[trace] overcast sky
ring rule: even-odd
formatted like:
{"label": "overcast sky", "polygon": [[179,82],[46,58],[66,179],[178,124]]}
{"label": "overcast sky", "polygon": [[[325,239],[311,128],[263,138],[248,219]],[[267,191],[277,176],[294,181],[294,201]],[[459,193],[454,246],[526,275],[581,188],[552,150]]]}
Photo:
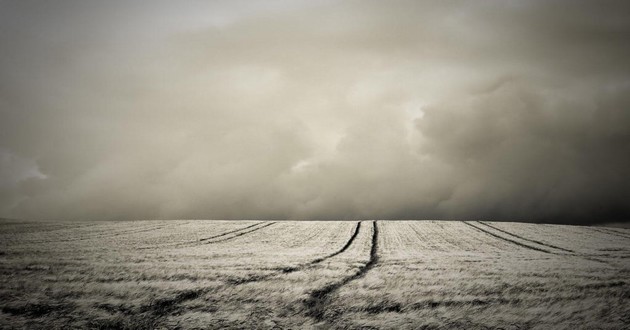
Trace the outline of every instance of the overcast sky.
{"label": "overcast sky", "polygon": [[525,0],[521,1],[337,1],[330,0],[268,1],[0,1],[0,217],[39,219],[480,219],[582,223],[630,220],[630,6],[628,1]]}

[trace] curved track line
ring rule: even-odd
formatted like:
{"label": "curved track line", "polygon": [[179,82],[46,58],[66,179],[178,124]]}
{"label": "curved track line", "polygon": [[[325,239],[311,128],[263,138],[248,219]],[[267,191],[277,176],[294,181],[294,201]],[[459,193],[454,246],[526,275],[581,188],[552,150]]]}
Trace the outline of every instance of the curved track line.
{"label": "curved track line", "polygon": [[[630,232],[621,228],[603,227],[597,227],[601,229],[602,229],[622,235],[626,236],[626,237],[630,238]],[[625,228],[628,229],[630,228]]]}
{"label": "curved track line", "polygon": [[561,253],[550,251],[525,244],[521,243],[505,237],[495,234],[484,229],[471,224],[467,222],[462,222],[465,224],[494,237],[517,245],[525,248],[542,252],[555,255],[563,256],[567,256],[578,257],[591,261],[599,262],[604,264],[611,265],[609,261],[604,260],[594,257],[582,254],[571,254]]}
{"label": "curved track line", "polygon": [[144,247],[138,249],[150,249],[170,247],[181,248],[187,247],[191,247],[202,244],[209,244],[215,242],[206,242],[206,241],[221,237],[238,232],[266,223],[263,221],[251,225],[239,228],[218,234],[208,237],[199,239],[194,241],[176,242],[155,245]]}
{"label": "curved track line", "polygon": [[[247,226],[219,234],[209,237],[200,239],[196,241],[191,241],[179,243],[175,243],[174,246],[177,248],[186,248],[195,246],[199,245],[212,244],[230,240],[235,238],[246,234],[269,226],[275,224],[275,222],[268,223],[266,222],[260,222],[255,224]],[[213,239],[222,237],[231,234],[236,234],[236,235],[229,237],[217,240],[213,240]],[[259,226],[251,230],[244,231],[256,226]]]}
{"label": "curved track line", "polygon": [[219,234],[205,238],[202,238],[197,241],[200,241],[201,242],[224,236],[237,232],[248,229],[255,226],[262,224],[266,222],[260,222],[244,227],[240,228],[230,231]]}
{"label": "curved track line", "polygon": [[361,221],[358,221],[354,232],[343,247],[339,250],[333,253],[323,257],[318,258],[306,263],[293,267],[282,267],[278,269],[278,271],[264,275],[254,275],[247,278],[228,280],[228,283],[235,285],[237,285],[254,282],[265,280],[281,274],[287,274],[306,269],[321,262],[338,255],[346,251],[351,245],[354,241],[358,235],[361,225]]}
{"label": "curved track line", "polygon": [[[178,309],[179,305],[187,301],[195,299],[204,294],[210,291],[210,288],[202,288],[195,290],[186,290],[175,296],[170,298],[164,298],[156,302],[152,302],[148,305],[143,307],[145,311],[151,312],[156,322],[162,318]],[[358,221],[353,234],[341,249],[329,255],[312,261],[297,267],[287,267],[273,273],[262,275],[254,275],[248,278],[229,280],[226,281],[229,286],[236,286],[248,283],[262,281],[283,273],[289,273],[303,269],[309,266],[314,265],[344,252],[350,247],[358,235],[361,225],[361,221]],[[369,263],[375,263],[377,258],[376,251],[376,247],[377,231],[376,222],[374,222],[374,231],[372,241],[372,248],[370,260],[352,279],[348,279],[344,284],[356,278],[363,276],[365,272],[374,266]],[[269,226],[276,222],[273,222],[264,226],[258,227],[250,232]],[[262,222],[238,230],[243,230],[264,223]],[[217,237],[227,235],[228,233],[215,236]],[[236,230],[229,233],[238,231]]]}
{"label": "curved track line", "polygon": [[494,237],[511,243],[525,248],[545,253],[556,254],[552,252],[544,249],[543,249],[524,244],[511,239],[500,236],[484,229],[478,227],[467,222],[462,222],[465,224],[482,232]]}
{"label": "curved track line", "polygon": [[628,239],[630,239],[630,236],[627,236],[622,233],[606,228],[600,228],[590,227],[591,230],[602,233],[611,235]]}
{"label": "curved track line", "polygon": [[373,227],[372,240],[369,261],[364,266],[360,268],[358,272],[351,276],[345,278],[338,282],[326,286],[320,289],[311,292],[309,298],[303,302],[307,309],[307,315],[319,322],[320,321],[324,320],[326,307],[329,305],[332,298],[332,294],[348,283],[357,279],[364,277],[368,271],[374,267],[378,262],[378,230],[377,221],[372,221]]}
{"label": "curved track line", "polygon": [[227,241],[244,235],[253,232],[270,226],[276,223],[277,222],[269,222],[271,223],[267,223],[264,225],[260,226],[248,231],[242,231],[237,233],[236,235],[218,240],[211,241],[207,242],[205,241],[201,244],[212,244]]}
{"label": "curved track line", "polygon": [[349,248],[356,238],[357,237],[360,230],[361,225],[361,221],[358,221],[356,225],[354,233],[352,235],[343,247],[339,250],[331,254],[324,257],[318,258],[310,262],[309,265],[311,265],[319,263],[327,259],[331,258],[344,252]]}
{"label": "curved track line", "polygon": [[571,253],[575,253],[575,251],[568,249],[563,248],[549,244],[542,242],[526,238],[522,236],[517,235],[505,230],[496,227],[492,225],[488,224],[484,222],[477,221],[477,223],[481,224],[499,231],[511,236],[527,241],[541,245]]}

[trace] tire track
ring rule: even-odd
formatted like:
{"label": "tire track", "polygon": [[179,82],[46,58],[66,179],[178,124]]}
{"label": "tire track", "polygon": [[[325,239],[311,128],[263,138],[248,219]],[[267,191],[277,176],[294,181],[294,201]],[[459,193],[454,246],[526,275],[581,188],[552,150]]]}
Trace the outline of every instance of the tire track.
{"label": "tire track", "polygon": [[266,223],[263,221],[251,225],[232,230],[218,234],[208,237],[199,239],[194,241],[178,242],[174,242],[141,247],[137,249],[143,250],[159,248],[173,247],[180,248],[187,247],[191,247],[202,244],[210,244],[215,242],[211,242],[203,243],[204,242],[238,232]]}
{"label": "tire track", "polygon": [[[154,318],[154,322],[157,322],[169,314],[171,314],[179,309],[179,305],[187,301],[193,300],[211,291],[211,288],[202,288],[194,290],[185,290],[172,297],[160,299],[142,307],[143,312],[147,312]],[[221,286],[224,288],[241,285],[254,282],[263,281],[281,274],[289,273],[304,269],[345,252],[353,243],[358,235],[361,227],[361,221],[358,221],[355,230],[343,247],[339,250],[327,256],[318,258],[312,261],[297,267],[289,267],[280,269],[272,273],[261,275],[254,275],[247,278],[226,280],[227,285]],[[374,228],[370,260],[358,273],[351,277],[344,280],[344,284],[354,279],[364,276],[366,271],[372,268],[378,257],[376,253],[377,233],[378,229],[374,220],[373,222]],[[256,224],[226,233],[214,236],[217,237],[222,236],[256,226],[266,222],[261,222]],[[267,227],[275,223],[275,221],[264,226],[258,227],[246,233]]]}
{"label": "tire track", "polygon": [[373,226],[372,239],[370,253],[370,259],[364,266],[360,268],[358,272],[351,276],[345,278],[338,282],[326,286],[320,289],[311,292],[308,298],[304,302],[307,312],[306,314],[318,322],[323,321],[325,317],[325,312],[332,299],[332,295],[341,288],[352,281],[359,279],[365,276],[368,271],[375,267],[378,262],[378,227],[376,221],[372,221]]}
{"label": "tire track", "polygon": [[611,235],[628,239],[630,239],[630,236],[627,236],[622,233],[606,228],[600,228],[590,227],[591,230],[602,233]]}
{"label": "tire track", "polygon": [[230,231],[219,234],[205,238],[202,238],[197,241],[200,241],[201,242],[224,236],[237,232],[251,228],[255,226],[261,225],[262,224],[266,222],[259,222],[252,225],[240,228]]}
{"label": "tire track", "polygon": [[610,261],[600,259],[596,257],[582,254],[572,253],[571,254],[554,252],[522,243],[499,235],[478,227],[470,223],[463,221],[463,223],[476,229],[482,232],[494,237],[514,244],[525,248],[541,252],[560,256],[569,257],[569,256],[574,257],[578,257],[582,258],[586,260],[593,261],[605,264],[612,266]]}
{"label": "tire track", "polygon": [[265,280],[281,274],[287,274],[302,270],[308,269],[310,267],[340,254],[344,252],[351,246],[358,235],[360,230],[361,225],[361,221],[358,221],[354,232],[345,244],[341,249],[333,253],[323,257],[317,258],[309,262],[293,267],[285,267],[279,268],[277,272],[272,273],[264,275],[254,275],[247,278],[228,280],[228,284],[237,285],[254,282]]}
{"label": "tire track", "polygon": [[358,235],[360,230],[361,225],[361,221],[358,221],[356,225],[354,233],[352,235],[343,247],[339,250],[327,256],[318,258],[310,262],[308,265],[313,265],[321,262],[340,254],[346,251],[352,244]]}
{"label": "tire track", "polygon": [[271,223],[267,223],[264,225],[260,226],[248,231],[242,231],[233,236],[218,240],[201,243],[204,244],[212,244],[227,241],[247,234],[256,231],[270,226],[275,224],[277,222],[269,222]]}
{"label": "tire track", "polygon": [[[230,240],[244,235],[267,227],[272,225],[277,222],[260,222],[255,224],[233,230],[219,234],[209,237],[200,239],[196,241],[192,241],[174,244],[175,247],[180,248],[186,248],[201,245],[213,244]],[[232,236],[217,240],[213,239],[220,238],[231,234],[236,234]]]}
{"label": "tire track", "polygon": [[568,249],[563,248],[546,243],[534,240],[517,235],[505,230],[496,227],[492,225],[488,224],[484,222],[477,221],[477,223],[481,224],[511,236],[517,238],[537,244],[548,247],[560,250],[571,253],[575,253],[575,251]]}
{"label": "tire track", "polygon": [[522,243],[493,233],[482,228],[480,228],[472,224],[467,222],[463,222],[463,223],[484,233],[494,237],[511,243],[525,248],[541,252],[552,254],[558,254],[541,248],[539,248]]}
{"label": "tire track", "polygon": [[608,231],[616,233],[624,236],[630,238],[630,232],[624,230],[620,228],[614,228],[606,227],[604,228],[600,227],[598,228],[604,229]]}

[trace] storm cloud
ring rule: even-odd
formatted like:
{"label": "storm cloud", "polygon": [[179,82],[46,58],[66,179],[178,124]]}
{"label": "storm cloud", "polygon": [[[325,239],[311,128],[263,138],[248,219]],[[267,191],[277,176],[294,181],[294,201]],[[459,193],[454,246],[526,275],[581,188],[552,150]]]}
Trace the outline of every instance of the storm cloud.
{"label": "storm cloud", "polygon": [[155,1],[0,1],[0,217],[43,219],[480,219],[580,223],[629,220],[630,208],[630,5],[624,1],[284,1]]}

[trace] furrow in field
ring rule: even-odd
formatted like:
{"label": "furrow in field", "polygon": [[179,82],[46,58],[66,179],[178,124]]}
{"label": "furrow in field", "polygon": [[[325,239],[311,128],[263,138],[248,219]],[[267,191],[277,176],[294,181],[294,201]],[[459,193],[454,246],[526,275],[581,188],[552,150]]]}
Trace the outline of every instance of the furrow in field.
{"label": "furrow in field", "polygon": [[[130,230],[119,229],[119,230],[113,232],[107,231],[99,234],[93,235],[88,234],[88,235],[77,237],[63,238],[51,239],[35,240],[31,241],[21,242],[21,244],[44,244],[55,243],[74,242],[98,239],[105,238],[111,238],[119,236],[128,235],[152,231],[178,225],[177,222],[176,224],[164,225],[166,224],[152,225],[148,225],[142,228]],[[70,232],[65,235],[69,236],[73,236],[73,232]],[[75,228],[74,231],[81,229],[82,230],[85,228],[81,227],[79,228]]]}
{"label": "furrow in field", "polygon": [[[140,309],[151,318],[153,318],[152,324],[156,325],[160,323],[163,318],[178,311],[184,303],[198,298],[203,295],[212,292],[219,292],[245,284],[267,280],[278,275],[295,272],[299,270],[303,270],[347,251],[357,238],[361,227],[361,222],[358,221],[353,232],[342,248],[328,255],[303,264],[297,267],[289,267],[277,270],[273,272],[264,274],[258,274],[243,278],[228,279],[225,284],[217,287],[205,287],[192,290],[185,290],[178,293],[171,297],[161,299],[145,305]],[[336,283],[340,286],[353,280],[362,277],[369,269],[373,267],[377,258],[376,249],[377,231],[376,224],[374,221],[374,230],[372,240],[372,249],[369,262],[364,266],[353,276],[344,280],[342,284]],[[274,224],[270,223],[265,226],[255,227],[258,229]]]}
{"label": "furrow in field", "polygon": [[36,222],[21,222],[5,224],[0,223],[0,235],[15,235],[52,233],[53,232],[72,229],[84,228],[98,225],[98,222],[92,221],[94,222],[66,222],[58,223],[54,222],[50,223]]}
{"label": "furrow in field", "polygon": [[344,252],[350,247],[358,235],[361,225],[361,221],[358,221],[356,225],[354,233],[352,235],[341,249],[331,254],[324,257],[318,258],[314,260],[309,263],[311,265],[319,263],[327,259],[331,258]]}
{"label": "furrow in field", "polygon": [[[434,251],[449,252],[466,250],[471,251],[480,247],[485,242],[476,237],[472,237],[464,233],[469,229],[465,226],[461,226],[458,222],[430,221],[432,222],[409,222],[408,225],[412,230],[414,234],[403,246],[407,249],[418,249],[424,252],[429,251]],[[399,235],[404,235],[407,231],[396,230],[396,228],[391,229]],[[393,245],[392,250],[400,250],[402,246]]]}
{"label": "furrow in field", "polygon": [[623,235],[624,236],[630,238],[630,229],[628,228],[622,229],[624,228],[618,228],[602,227],[598,227],[600,228],[612,232]]}
{"label": "furrow in field", "polygon": [[[582,300],[592,298],[609,302],[614,306],[618,297],[628,292],[627,271],[601,264],[599,260],[587,261],[564,252],[549,254],[523,247],[472,228],[460,221],[419,221],[415,222],[398,221],[394,222],[379,222],[379,264],[362,279],[351,283],[337,292],[326,309],[325,321],[334,321],[334,328],[378,328],[384,324],[392,328],[410,324],[398,320],[432,319],[437,313],[447,318],[458,313],[475,314],[478,310],[487,309],[491,314],[508,305],[518,311],[557,304],[553,297],[583,294]],[[500,236],[511,237],[506,234],[473,222],[472,224]],[[532,232],[520,233],[527,237],[539,238]],[[530,297],[538,297],[541,301],[525,300]],[[550,231],[554,229],[541,227],[542,231]],[[510,232],[510,224],[503,227]],[[470,324],[462,328],[476,328]],[[435,323],[427,322],[428,328]],[[496,298],[510,299],[505,301]]]}
{"label": "furrow in field", "polygon": [[[130,246],[125,247],[140,250],[153,250],[167,248],[171,248],[192,247],[202,245],[204,240],[209,240],[226,236],[264,223],[264,221],[242,221],[244,222],[194,220],[185,222],[177,221],[181,223],[176,230],[168,231],[156,231],[148,235],[138,237],[128,242]],[[132,239],[133,236],[126,236]]]}
{"label": "furrow in field", "polygon": [[307,310],[307,315],[319,322],[320,321],[324,320],[326,308],[329,304],[334,293],[345,285],[353,281],[364,277],[369,270],[376,266],[378,262],[378,226],[376,221],[373,221],[372,241],[371,242],[370,257],[369,261],[353,275],[345,278],[338,282],[333,283],[322,288],[315,290],[310,293],[309,298],[304,303]]}
{"label": "furrow in field", "polygon": [[347,312],[366,312],[370,314],[377,314],[393,312],[400,313],[423,310],[431,310],[439,308],[467,308],[483,306],[520,305],[533,305],[548,304],[568,302],[581,300],[589,297],[605,295],[610,288],[621,288],[622,291],[625,283],[621,281],[608,285],[604,285],[599,291],[597,288],[589,289],[584,289],[584,294],[568,294],[542,298],[534,297],[466,297],[459,299],[425,299],[409,304],[403,304],[396,302],[392,302],[376,304],[369,306],[355,306],[348,308]]}
{"label": "furrow in field", "polygon": [[[486,253],[501,254],[512,253],[510,248],[515,246],[513,243],[504,240],[488,239],[488,235],[482,231],[474,230],[471,233],[471,228],[466,223],[459,221],[437,221],[436,226],[432,226],[432,232],[428,239],[434,244],[441,247],[442,252],[449,254],[456,253],[454,254]],[[419,230],[424,226],[418,226]]]}
{"label": "furrow in field", "polygon": [[462,222],[465,224],[469,226],[487,234],[491,236],[511,243],[525,248],[541,252],[555,254],[553,252],[540,248],[525,244],[496,234],[484,229],[467,222]]}
{"label": "furrow in field", "polygon": [[[573,250],[568,249],[559,247],[558,246],[536,240],[530,239],[523,236],[525,235],[519,235],[512,233],[508,231],[486,223],[478,222],[479,223],[503,233],[507,234],[513,237],[530,242],[551,248],[556,249],[567,252],[571,255],[583,258],[587,260],[608,264],[611,264],[611,261],[607,260],[603,260],[599,258],[597,258],[592,255],[587,254],[583,253],[579,253]],[[624,256],[615,256],[618,258],[624,258]],[[554,253],[560,255],[563,253]]]}
{"label": "furrow in field", "polygon": [[600,232],[606,234],[630,239],[630,236],[624,235],[624,234],[608,228],[599,228],[591,227],[590,229],[594,231]]}
{"label": "furrow in field", "polygon": [[247,278],[241,278],[227,281],[233,285],[237,285],[254,282],[265,280],[278,275],[283,274],[287,274],[295,272],[300,271],[329,259],[338,255],[346,251],[352,244],[355,240],[359,233],[361,226],[361,221],[358,221],[355,227],[355,230],[351,236],[346,242],[342,248],[326,256],[317,258],[309,262],[293,267],[281,267],[275,272],[262,275],[257,275],[251,276]]}
{"label": "furrow in field", "polygon": [[630,257],[630,247],[626,238],[599,231],[592,227],[578,226],[534,224],[499,222],[491,223],[492,227],[510,232],[521,237],[535,237],[537,241],[550,245],[559,246],[572,251],[577,255],[588,257],[602,257],[614,259]]}
{"label": "furrow in field", "polygon": [[206,241],[217,238],[222,237],[227,235],[245,230],[246,230],[255,226],[261,225],[262,224],[266,222],[260,222],[252,225],[240,228],[230,231],[219,234],[212,236],[204,238],[199,239],[200,242]]}
{"label": "furrow in field", "polygon": [[272,225],[276,222],[269,222],[263,221],[250,225],[232,230],[211,236],[199,239],[195,241],[190,241],[178,243],[170,244],[171,245],[180,248],[185,248],[197,246],[217,243],[227,241],[241,236],[258,230]]}
{"label": "furrow in field", "polygon": [[[493,256],[508,254],[514,245],[502,240],[488,239],[488,235],[480,231],[471,231],[470,227],[459,221],[398,221],[380,223],[381,244],[380,249],[381,263],[403,262],[420,257],[425,258],[432,256],[441,255],[445,258],[457,255],[469,257],[483,253],[492,252]],[[522,249],[516,249],[515,252],[523,252]]]}
{"label": "furrow in field", "polygon": [[[195,221],[171,229],[154,230],[133,235],[120,235],[113,239],[85,240],[71,244],[14,246],[0,249],[0,296],[9,297],[0,303],[0,322],[16,327],[43,327],[50,324],[73,328],[207,328],[209,323],[213,328],[291,328],[319,327],[346,329],[371,328],[434,328],[441,324],[451,328],[497,328],[506,324],[520,324],[526,327],[555,328],[563,326],[553,320],[568,320],[584,327],[596,328],[599,321],[613,320],[609,328],[628,328],[629,259],[616,260],[613,267],[585,260],[591,257],[630,257],[627,239],[592,230],[588,227],[510,223],[470,224],[487,232],[458,221],[379,221],[371,225],[367,222],[278,222],[273,226],[221,244],[202,245],[198,240],[241,228],[238,232],[253,230],[265,224],[253,225],[257,222]],[[139,222],[134,228],[119,222],[98,228],[98,235],[149,229],[149,225],[171,225],[157,222]],[[58,235],[15,235],[14,240],[87,236],[90,232],[77,229]],[[522,239],[526,238],[575,251],[574,255],[549,247],[547,253],[519,246],[502,238],[545,249],[544,245]],[[196,242],[189,249],[162,248],[184,242]],[[129,247],[155,245],[155,250],[140,251]],[[320,301],[319,307],[307,305],[307,301]],[[213,239],[231,238],[236,232]]]}
{"label": "furrow in field", "polygon": [[237,233],[233,236],[212,241],[205,241],[201,243],[203,244],[211,244],[228,241],[247,234],[260,230],[275,224],[277,222],[271,222],[263,225],[250,230],[245,231],[241,231]]}
{"label": "furrow in field", "polygon": [[575,251],[556,246],[551,244],[527,238],[526,237],[517,235],[506,230],[501,229],[484,222],[476,221],[480,224],[486,226],[503,233],[519,239],[527,241],[544,246],[555,249],[571,253],[575,253]]}
{"label": "furrow in field", "polygon": [[[606,264],[610,264],[610,261],[604,260],[587,255],[580,254],[576,254],[574,251],[570,251],[570,254],[563,252],[559,252],[551,251],[540,248],[511,239],[471,224],[465,221],[464,223],[477,229],[487,234],[492,236],[512,243],[529,249],[547,253],[562,256],[570,256],[579,257],[588,260]],[[530,242],[537,243],[537,242],[523,238],[521,236],[511,235],[514,237]],[[495,228],[492,226],[487,226],[490,228],[495,229],[500,232],[504,232],[505,234],[509,234],[509,232]],[[543,246],[548,247],[552,247],[557,249],[557,247],[546,244],[542,244]]]}
{"label": "furrow in field", "polygon": [[[213,272],[217,271],[228,274],[230,269],[241,269],[229,277],[230,281],[239,282],[266,274],[272,273],[276,275],[289,272],[293,269],[300,268],[310,265],[314,260],[330,255],[345,245],[355,229],[356,223],[352,222],[278,222],[272,227],[246,235],[239,239],[235,239],[219,244],[201,244],[197,241],[184,241],[195,244],[188,247],[170,249],[157,249],[152,246],[146,248],[143,257],[148,258],[155,256],[177,260],[192,258],[198,263],[205,266],[209,261],[213,266]],[[189,231],[196,225],[194,223],[182,232],[173,232],[179,239],[169,239],[175,243],[195,235]],[[212,235],[244,226],[238,226],[238,222],[232,222],[230,227],[223,226],[221,231],[215,231]],[[123,259],[128,255],[133,257],[134,253],[123,249],[117,256]],[[307,240],[302,240],[311,231],[319,232],[320,236]],[[167,240],[167,237],[159,236],[150,240],[157,243],[161,240]],[[208,222],[199,222],[199,229],[208,228]],[[348,250],[353,250],[356,244],[356,240]],[[207,230],[205,234],[197,237],[208,237]],[[256,259],[256,263],[251,262]]]}

